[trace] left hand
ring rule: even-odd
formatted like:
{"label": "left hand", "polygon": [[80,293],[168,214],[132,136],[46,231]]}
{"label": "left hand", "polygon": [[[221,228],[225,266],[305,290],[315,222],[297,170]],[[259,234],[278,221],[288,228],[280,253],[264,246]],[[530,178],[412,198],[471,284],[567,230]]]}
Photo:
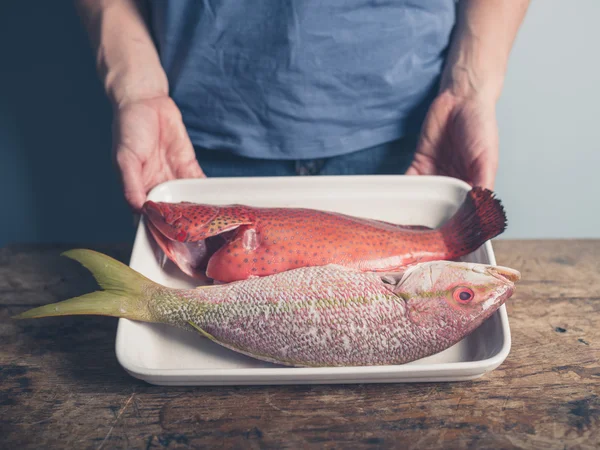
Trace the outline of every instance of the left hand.
{"label": "left hand", "polygon": [[498,131],[495,110],[495,101],[476,97],[462,97],[447,91],[442,91],[432,104],[424,121],[414,159],[406,174],[411,175],[442,175],[458,178],[474,186],[481,186],[493,190],[498,163]]}

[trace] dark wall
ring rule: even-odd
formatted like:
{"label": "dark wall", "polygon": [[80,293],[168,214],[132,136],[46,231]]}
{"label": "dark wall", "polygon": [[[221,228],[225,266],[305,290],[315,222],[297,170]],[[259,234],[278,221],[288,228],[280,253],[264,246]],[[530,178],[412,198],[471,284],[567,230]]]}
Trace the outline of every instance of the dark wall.
{"label": "dark wall", "polygon": [[72,3],[68,1],[27,0],[22,2],[0,2],[0,197],[0,247],[14,242],[55,242],[82,243],[132,240],[134,234],[133,221],[121,194],[119,182],[111,160],[111,110],[95,71],[95,61],[86,35]]}

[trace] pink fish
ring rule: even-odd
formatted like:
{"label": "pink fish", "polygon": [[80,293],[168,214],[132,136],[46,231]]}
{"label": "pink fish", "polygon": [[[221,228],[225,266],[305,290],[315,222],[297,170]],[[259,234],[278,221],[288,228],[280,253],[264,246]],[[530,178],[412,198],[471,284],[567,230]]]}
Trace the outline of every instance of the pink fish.
{"label": "pink fish", "polygon": [[157,284],[125,265],[105,255],[88,250],[71,250],[65,255],[78,261],[90,270],[103,290],[30,310],[18,315],[18,319],[87,314],[111,316],[146,322],[162,323],[196,332],[224,347],[257,359],[290,366],[354,366],[402,364],[443,351],[461,340],[488,318],[513,294],[515,282],[520,279],[520,272],[509,268],[461,262],[435,261],[418,264],[393,277],[369,273],[334,265],[298,268],[281,273],[222,285],[206,286],[194,289],[174,289]]}

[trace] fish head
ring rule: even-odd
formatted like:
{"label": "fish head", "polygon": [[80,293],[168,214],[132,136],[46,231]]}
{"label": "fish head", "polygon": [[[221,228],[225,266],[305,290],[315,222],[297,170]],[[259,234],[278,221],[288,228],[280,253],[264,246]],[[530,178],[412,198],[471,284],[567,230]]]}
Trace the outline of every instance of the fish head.
{"label": "fish head", "polygon": [[205,279],[204,272],[212,255],[225,244],[235,230],[242,225],[252,223],[251,219],[246,208],[235,205],[227,206],[221,206],[183,202],[175,203],[146,201],[142,209],[142,213],[152,236],[164,253],[166,257],[174,263],[185,273],[195,278]]}
{"label": "fish head", "polygon": [[514,292],[516,283],[522,277],[518,271],[507,267],[463,262],[433,261],[415,265],[405,272],[395,290],[396,293],[406,299],[410,318],[413,322],[436,331],[438,335],[457,341],[475,329],[495,312]]}

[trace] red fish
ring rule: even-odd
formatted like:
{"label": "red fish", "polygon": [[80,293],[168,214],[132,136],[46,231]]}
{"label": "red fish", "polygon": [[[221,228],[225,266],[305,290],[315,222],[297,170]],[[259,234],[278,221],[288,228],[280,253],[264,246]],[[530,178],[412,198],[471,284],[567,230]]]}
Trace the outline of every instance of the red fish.
{"label": "red fish", "polygon": [[501,203],[490,190],[476,187],[469,191],[459,210],[439,228],[431,229],[424,226],[401,225],[331,212],[302,208],[263,208],[240,205],[226,205],[220,206],[185,202],[171,203],[146,201],[143,211],[149,230],[168,258],[187,274],[196,278],[206,278],[225,283],[256,277],[266,276],[300,267],[336,264],[369,272],[394,272],[416,263],[435,260],[452,260],[473,252],[488,240],[502,233],[506,227],[506,217]]}

